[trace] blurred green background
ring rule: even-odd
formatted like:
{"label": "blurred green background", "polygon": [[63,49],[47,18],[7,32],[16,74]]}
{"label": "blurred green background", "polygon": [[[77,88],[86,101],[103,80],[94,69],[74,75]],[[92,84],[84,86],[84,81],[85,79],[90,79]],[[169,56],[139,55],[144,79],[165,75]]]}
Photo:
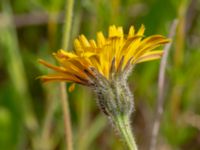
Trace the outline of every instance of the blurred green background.
{"label": "blurred green background", "polygon": [[[0,150],[60,150],[65,149],[64,130],[62,111],[59,98],[60,92],[57,83],[42,84],[36,77],[52,71],[37,63],[37,59],[42,58],[50,62],[55,63],[51,53],[61,48],[62,35],[66,0],[1,0],[0,3]],[[133,25],[138,29],[141,24],[146,25],[146,30],[145,35],[157,34],[168,35],[171,23],[176,17],[179,21],[176,32],[170,52],[167,64],[166,73],[166,80],[164,93],[165,97],[164,112],[162,119],[160,133],[159,131],[158,146],[159,150],[200,150],[200,30],[200,0],[75,0],[74,9],[73,21],[71,33],[70,49],[73,50],[73,39],[81,33],[85,34],[89,38],[95,38],[97,31],[102,30],[106,35],[109,24],[122,25],[127,34],[129,26]],[[96,104],[95,97],[90,89],[80,86],[76,86],[75,90],[69,94],[69,99],[73,133],[73,138],[75,150],[120,150],[124,149],[122,143],[111,127],[107,119],[99,110]],[[152,125],[155,115],[157,100],[159,61],[154,61],[137,65],[129,79],[130,86],[135,98],[135,105],[136,109],[131,119],[134,133],[139,149],[144,150],[148,150],[151,137]]]}

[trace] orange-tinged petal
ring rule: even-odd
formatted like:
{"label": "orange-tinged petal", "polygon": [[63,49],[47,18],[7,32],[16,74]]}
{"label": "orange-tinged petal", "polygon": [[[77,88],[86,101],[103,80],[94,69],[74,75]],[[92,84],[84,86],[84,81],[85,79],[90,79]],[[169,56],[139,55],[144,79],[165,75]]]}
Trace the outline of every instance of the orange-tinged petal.
{"label": "orange-tinged petal", "polygon": [[65,74],[66,75],[60,74],[51,74],[47,75],[44,75],[39,77],[43,82],[58,81],[73,82],[84,84],[86,84],[86,83],[77,78],[77,77]]}
{"label": "orange-tinged petal", "polygon": [[74,91],[75,87],[75,83],[72,83],[69,87],[68,89],[70,93],[71,92]]}
{"label": "orange-tinged petal", "polygon": [[59,72],[66,72],[66,70],[65,69],[61,67],[55,66],[41,59],[40,59],[37,61],[47,67]]}
{"label": "orange-tinged petal", "polygon": [[78,75],[82,78],[86,80],[87,80],[87,76],[84,72],[84,69],[88,69],[86,68],[79,62],[75,60],[70,61],[72,62],[67,62],[65,68],[68,68],[70,72],[71,72],[76,75]]}

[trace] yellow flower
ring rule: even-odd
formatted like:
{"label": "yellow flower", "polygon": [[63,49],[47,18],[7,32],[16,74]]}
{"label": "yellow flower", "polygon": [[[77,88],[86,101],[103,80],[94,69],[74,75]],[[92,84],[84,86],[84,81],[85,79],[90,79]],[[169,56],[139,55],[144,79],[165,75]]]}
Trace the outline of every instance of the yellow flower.
{"label": "yellow flower", "polygon": [[106,79],[109,80],[122,74],[129,74],[126,72],[130,66],[134,66],[135,64],[147,61],[158,59],[162,56],[163,52],[162,50],[154,50],[158,47],[169,42],[169,40],[163,36],[159,35],[155,35],[144,38],[144,33],[145,29],[143,25],[140,28],[136,33],[133,26],[131,26],[127,36],[123,32],[123,28],[112,25],[109,29],[108,37],[105,37],[102,32],[98,32],[96,41],[94,40],[88,40],[84,35],[80,35],[74,42],[74,46],[75,48],[74,52],[68,52],[61,49],[57,53],[53,53],[54,56],[58,62],[59,62],[60,66],[55,66],[50,64],[43,60],[39,60],[40,63],[56,71],[56,74],[45,75],[40,77],[44,82],[55,81],[63,81],[76,83],[89,86],[93,83],[95,78],[100,75]]}

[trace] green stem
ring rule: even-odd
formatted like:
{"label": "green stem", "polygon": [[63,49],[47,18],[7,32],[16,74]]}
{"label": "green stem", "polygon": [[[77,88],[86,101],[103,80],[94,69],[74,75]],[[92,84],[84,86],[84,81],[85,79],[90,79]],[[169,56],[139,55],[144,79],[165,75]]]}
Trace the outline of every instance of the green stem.
{"label": "green stem", "polygon": [[66,6],[65,19],[65,23],[63,29],[64,31],[63,32],[62,47],[65,51],[68,47],[70,37],[72,21],[73,11],[74,0],[67,0]]}
{"label": "green stem", "polygon": [[[66,87],[64,82],[63,81],[60,85],[61,93],[61,100],[62,108],[64,116],[65,133],[66,137],[67,150],[73,150],[72,133],[71,123],[70,112],[68,99],[68,95],[66,91]],[[65,51],[68,48],[71,30],[72,18],[73,10],[74,0],[66,0],[65,18],[65,21],[63,29],[62,47]]]}
{"label": "green stem", "polygon": [[115,125],[120,133],[121,137],[124,141],[129,149],[130,150],[137,150],[137,146],[133,136],[131,128],[130,123],[128,116],[120,115],[119,115],[115,117],[114,121]]}

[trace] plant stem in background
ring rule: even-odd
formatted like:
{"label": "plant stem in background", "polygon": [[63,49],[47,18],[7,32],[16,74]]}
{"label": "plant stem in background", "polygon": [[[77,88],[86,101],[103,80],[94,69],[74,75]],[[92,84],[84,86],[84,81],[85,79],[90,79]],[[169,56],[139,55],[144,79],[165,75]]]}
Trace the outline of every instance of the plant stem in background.
{"label": "plant stem in background", "polygon": [[60,85],[61,93],[61,101],[62,107],[64,118],[65,132],[66,140],[66,144],[67,150],[73,150],[72,137],[71,121],[70,115],[70,111],[68,101],[68,95],[66,91],[66,87],[64,82],[63,81]]}
{"label": "plant stem in background", "polygon": [[[181,70],[184,61],[186,37],[186,24],[188,24],[187,18],[186,17],[188,13],[188,4],[192,2],[193,1],[181,1],[181,4],[180,2],[177,14],[178,12],[178,17],[179,21],[177,25],[177,29],[176,36],[175,38],[176,42],[174,45],[174,51],[175,49],[173,56],[173,62],[174,70],[176,70],[176,72],[175,74],[177,75],[177,70]],[[170,99],[170,113],[174,115],[169,116],[171,117],[171,119],[175,121],[179,115],[181,110],[181,98],[183,94],[183,91],[184,87],[181,80],[180,81],[180,76],[176,76],[178,78],[175,78],[174,85],[172,88]]]}
{"label": "plant stem in background", "polygon": [[[161,60],[160,67],[158,83],[158,90],[157,107],[155,120],[153,124],[152,135],[150,143],[150,150],[155,150],[156,148],[157,138],[160,126],[161,118],[163,113],[164,95],[164,88],[165,72],[167,61],[167,59],[169,52],[172,43],[168,43],[164,48],[164,52],[163,56]],[[174,20],[170,29],[169,38],[172,40],[175,34],[178,21],[176,20]]]}
{"label": "plant stem in background", "polygon": [[48,31],[49,45],[49,50],[54,49],[55,47],[56,42],[55,38],[56,36],[57,26],[59,15],[57,12],[49,12],[48,27]]}
{"label": "plant stem in background", "polygon": [[[50,141],[52,122],[54,117],[55,109],[58,103],[59,103],[57,100],[58,86],[54,85],[50,85],[44,86],[45,91],[46,95],[46,107],[45,116],[43,120],[43,123],[41,132],[41,136],[38,143],[38,141],[34,142],[40,147],[36,147],[36,149],[52,149],[52,143],[55,141],[51,142],[51,139]],[[59,15],[57,12],[53,12],[49,11],[48,14],[49,17],[48,18],[47,24],[48,30],[48,43],[49,45],[48,52],[50,52],[50,50],[54,49],[56,44],[56,38],[57,26]]]}
{"label": "plant stem in background", "polygon": [[85,132],[82,132],[82,136],[81,134],[78,134],[79,137],[77,137],[81,139],[76,143],[77,148],[75,149],[80,150],[88,150],[93,143],[95,139],[99,136],[100,132],[101,134],[105,128],[107,124],[107,121],[105,117],[101,114],[99,114],[99,115],[95,117],[95,118],[92,122],[92,124],[88,127],[83,128],[86,129],[86,128],[88,129],[83,131]]}
{"label": "plant stem in background", "polygon": [[72,21],[73,11],[74,0],[67,0],[65,14],[65,21],[63,29],[64,29],[63,32],[62,44],[62,48],[65,50],[67,50],[68,46],[69,46],[69,42],[71,30]]}
{"label": "plant stem in background", "polygon": [[[70,112],[68,101],[68,96],[66,91],[66,87],[64,82],[63,81],[60,85],[61,93],[61,101],[62,107],[64,118],[65,131],[67,150],[73,150],[72,135],[71,123]],[[65,21],[63,29],[64,29],[63,32],[62,47],[65,51],[68,47],[70,37],[72,20],[73,8],[74,1],[72,0],[68,0],[66,1],[65,16]]]}

